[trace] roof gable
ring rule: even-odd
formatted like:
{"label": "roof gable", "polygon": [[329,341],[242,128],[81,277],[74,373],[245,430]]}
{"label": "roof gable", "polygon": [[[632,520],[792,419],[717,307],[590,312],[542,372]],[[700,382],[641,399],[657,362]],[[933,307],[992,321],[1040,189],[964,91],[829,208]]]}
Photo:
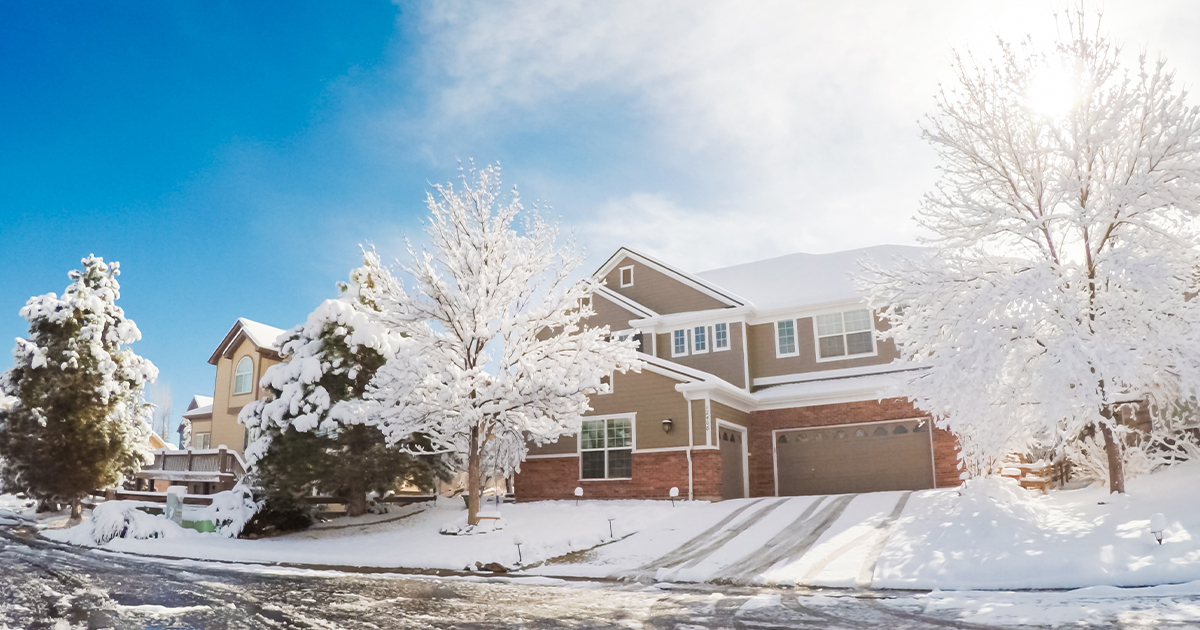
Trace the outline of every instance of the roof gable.
{"label": "roof gable", "polygon": [[[679,312],[743,306],[745,301],[725,289],[622,246],[592,276],[598,280],[605,281],[607,289],[653,311],[666,314]],[[627,266],[634,266],[632,286],[622,287],[620,281],[620,269]]]}
{"label": "roof gable", "polygon": [[243,339],[247,339],[259,349],[278,354],[278,347],[276,343],[278,337],[287,331],[283,330],[240,317],[221,342],[208,361],[211,365],[216,365],[222,356],[230,356]]}

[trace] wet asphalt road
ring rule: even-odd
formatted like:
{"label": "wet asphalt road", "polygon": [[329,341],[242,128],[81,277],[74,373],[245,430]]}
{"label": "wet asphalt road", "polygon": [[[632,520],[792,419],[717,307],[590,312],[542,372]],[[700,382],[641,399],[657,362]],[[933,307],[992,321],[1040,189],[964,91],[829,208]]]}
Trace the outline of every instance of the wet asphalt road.
{"label": "wet asphalt road", "polygon": [[135,557],[85,550],[40,540],[22,532],[0,527],[0,629],[17,628],[202,628],[209,629],[308,628],[679,628],[824,628],[871,629],[948,628],[964,630],[985,627],[889,607],[886,594],[869,597],[840,596],[834,606],[793,590],[719,587],[680,587],[623,583],[568,582],[522,578],[425,577],[304,571],[256,566],[148,560]]}

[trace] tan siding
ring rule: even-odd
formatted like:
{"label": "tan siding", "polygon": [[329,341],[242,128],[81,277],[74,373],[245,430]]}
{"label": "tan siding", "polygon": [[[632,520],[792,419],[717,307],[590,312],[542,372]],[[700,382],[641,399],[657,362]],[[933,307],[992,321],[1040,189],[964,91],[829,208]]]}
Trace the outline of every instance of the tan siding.
{"label": "tan siding", "polygon": [[[628,258],[623,258],[604,279],[607,288],[631,299],[661,314],[724,308],[728,305],[669,276],[658,271],[652,267],[634,261]],[[620,285],[620,267],[634,266],[634,282],[632,286],[623,288]]]}
{"label": "tan siding", "polygon": [[[228,357],[223,356],[218,360],[213,407],[211,444],[214,448],[222,444],[240,453],[244,450],[245,436],[245,428],[238,422],[237,417],[243,407],[263,395],[259,383],[265,369],[279,361],[261,351],[247,338],[243,338]],[[234,384],[233,380],[235,366],[244,356],[249,356],[253,359],[254,371],[252,381],[254,387],[250,393],[237,395],[232,394]]]}
{"label": "tan siding", "polygon": [[[657,334],[658,340],[659,356],[673,361],[717,376],[738,387],[745,387],[745,364],[742,347],[743,342],[740,322],[727,323],[729,323],[730,350],[715,351],[711,350],[705,353],[693,354],[677,357],[671,357],[672,334]],[[712,327],[710,324],[708,334],[710,349],[712,343]],[[688,326],[686,330],[691,330],[695,326]]]}
{"label": "tan siding", "polygon": [[712,427],[712,439],[714,444],[719,444],[717,429],[717,420],[720,420],[744,427],[748,427],[750,422],[751,415],[720,403],[716,402],[711,402],[711,410],[713,418]]}
{"label": "tan siding", "polygon": [[[774,323],[749,326],[750,360],[751,378],[758,378],[884,364],[890,363],[899,356],[894,344],[890,339],[877,341],[878,355],[873,356],[817,362],[813,318],[809,317],[797,320],[797,332],[799,355],[794,357],[776,358],[774,331]],[[876,317],[876,329],[884,330],[882,322]]]}
{"label": "tan siding", "polygon": [[[604,416],[636,413],[635,434],[635,444],[638,449],[645,449],[687,446],[687,404],[682,395],[674,389],[678,381],[647,370],[638,373],[614,374],[614,392],[610,394],[589,396],[589,403],[594,408],[584,416]],[[557,443],[538,447],[531,447],[530,454],[542,455],[575,452],[577,448],[577,438],[573,435],[561,437]],[[674,422],[671,433],[664,433],[662,421],[669,418]]]}
{"label": "tan siding", "polygon": [[[694,446],[706,446],[705,435],[706,423],[705,404],[704,400],[691,400],[694,441]],[[707,444],[715,444],[715,442],[710,442]]]}
{"label": "tan siding", "polygon": [[592,307],[596,314],[583,321],[585,326],[596,328],[608,325],[613,332],[628,329],[630,320],[638,318],[638,316],[600,295],[595,294],[592,300]]}

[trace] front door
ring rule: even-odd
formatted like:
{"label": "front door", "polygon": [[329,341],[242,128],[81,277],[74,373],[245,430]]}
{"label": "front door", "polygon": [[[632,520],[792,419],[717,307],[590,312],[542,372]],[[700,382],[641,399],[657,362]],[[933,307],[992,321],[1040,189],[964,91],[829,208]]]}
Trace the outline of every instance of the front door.
{"label": "front door", "polygon": [[721,495],[723,499],[742,498],[746,497],[745,486],[745,430],[739,427],[718,423],[722,472]]}

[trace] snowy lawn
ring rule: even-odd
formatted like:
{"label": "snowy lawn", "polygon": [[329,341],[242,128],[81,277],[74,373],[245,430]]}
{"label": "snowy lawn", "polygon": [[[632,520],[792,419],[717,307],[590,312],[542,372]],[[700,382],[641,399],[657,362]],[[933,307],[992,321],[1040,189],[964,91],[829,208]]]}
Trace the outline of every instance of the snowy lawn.
{"label": "snowy lawn", "polygon": [[[1200,463],[1185,465],[1129,482],[1129,495],[1110,497],[1102,487],[1037,495],[999,478],[973,483],[962,489],[877,493],[840,497],[768,498],[719,502],[611,501],[549,501],[501,506],[501,528],[488,534],[449,536],[438,533],[446,526],[462,523],[466,514],[460,499],[406,507],[387,514],[331,521],[304,532],[262,540],[237,540],[183,529],[151,540],[114,539],[104,549],[180,557],[247,562],[284,562],[316,565],[459,570],[493,562],[543,576],[615,577],[624,579],[850,587],[960,590],[983,589],[1061,589],[1100,586],[1135,586],[1200,581]],[[48,537],[88,545],[87,524],[71,530],[44,530]],[[1165,541],[1159,546],[1147,527],[1155,512],[1166,514]],[[912,605],[972,607],[969,599],[923,600]],[[515,541],[522,540],[519,563]]]}
{"label": "snowy lawn", "polygon": [[[522,539],[520,554],[525,566],[611,541],[608,517],[613,515],[612,534],[618,539],[638,531],[655,532],[671,531],[677,524],[690,524],[722,513],[727,509],[704,502],[677,502],[675,508],[667,501],[582,501],[577,507],[573,501],[553,501],[502,505],[500,528],[487,534],[452,536],[439,534],[442,527],[466,521],[462,499],[405,507],[384,515],[370,515],[356,519],[339,519],[306,531],[262,540],[241,540],[183,530],[170,537],[146,540],[115,539],[104,545],[104,549],[190,558],[250,562],[283,562],[321,565],[459,570],[494,561],[508,567],[518,566],[518,550],[513,540]],[[76,544],[86,544],[89,532],[76,531],[90,527],[86,524],[70,530],[45,530],[46,537]],[[652,541],[637,558],[654,557],[659,550]]]}
{"label": "snowy lawn", "polygon": [[[874,584],[876,588],[951,589],[1072,588],[1100,585],[1135,586],[1200,581],[1200,462],[1181,465],[1127,482],[1128,495],[1109,495],[1106,489],[1095,487],[1070,491],[1055,491],[1046,496],[1030,493],[1009,482],[993,480],[966,488],[914,493],[878,562]],[[1162,546],[1156,542],[1149,529],[1150,517],[1157,512],[1165,515],[1167,525]]]}

